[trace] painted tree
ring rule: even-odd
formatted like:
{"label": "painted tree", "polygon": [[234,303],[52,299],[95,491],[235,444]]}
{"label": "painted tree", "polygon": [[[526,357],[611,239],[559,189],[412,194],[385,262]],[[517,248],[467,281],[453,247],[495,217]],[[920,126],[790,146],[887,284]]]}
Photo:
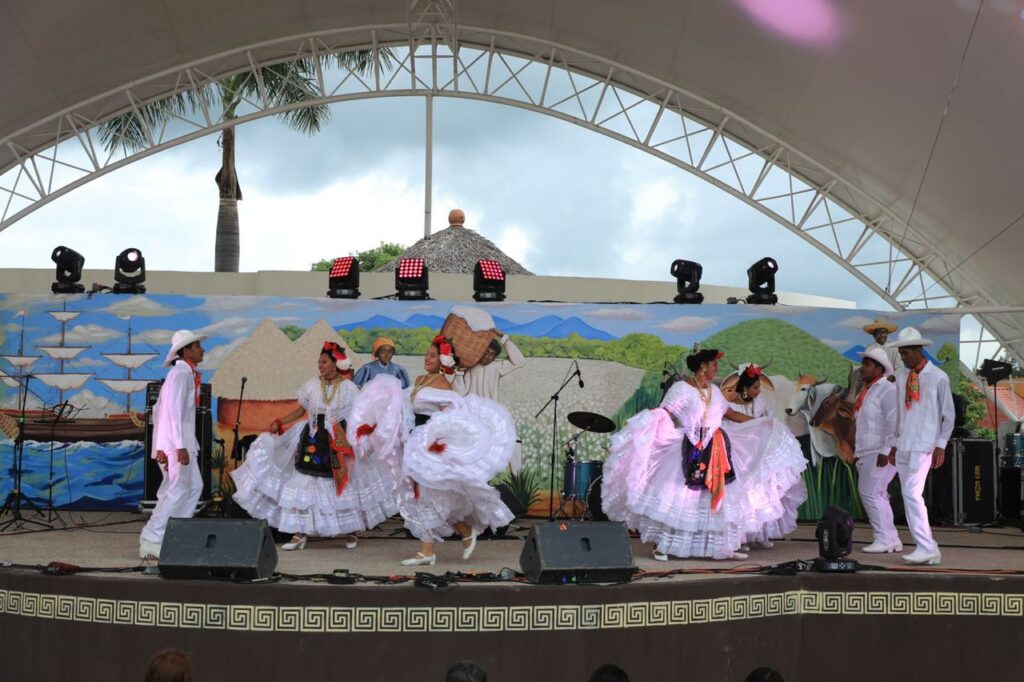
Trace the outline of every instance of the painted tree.
{"label": "painted tree", "polygon": [[[100,125],[100,138],[108,152],[121,148],[126,152],[136,152],[152,145],[152,131],[160,129],[172,121],[200,110],[215,111],[218,106],[225,122],[237,119],[239,107],[246,101],[264,101],[286,110],[276,116],[290,128],[310,135],[316,134],[330,120],[328,105],[314,103],[319,96],[318,70],[335,66],[366,74],[374,67],[374,51],[358,50],[315,59],[301,59],[247,71],[222,78],[205,86],[139,107],[137,111],[118,116]],[[239,267],[240,233],[237,202],[243,198],[235,161],[235,125],[227,125],[218,138],[221,155],[221,167],[215,176],[219,194],[215,249],[215,270],[219,272],[237,272]],[[378,52],[382,69],[390,70],[395,56],[384,48]]]}

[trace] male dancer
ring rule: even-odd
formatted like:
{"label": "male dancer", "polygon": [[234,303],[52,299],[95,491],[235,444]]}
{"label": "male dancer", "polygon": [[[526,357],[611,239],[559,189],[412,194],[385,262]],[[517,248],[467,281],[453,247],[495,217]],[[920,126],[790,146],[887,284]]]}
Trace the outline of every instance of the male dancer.
{"label": "male dancer", "polygon": [[900,479],[907,521],[917,546],[913,553],[902,556],[907,563],[937,565],[941,560],[941,553],[933,538],[923,497],[923,492],[929,469],[941,467],[945,457],[945,449],[954,428],[955,411],[947,374],[926,360],[922,347],[932,344],[930,340],[923,338],[915,328],[908,327],[901,330],[896,340],[888,345],[898,348],[904,367],[896,375],[898,422],[898,434],[895,446],[890,451],[890,462],[895,462]]}
{"label": "male dancer", "polygon": [[897,392],[895,384],[885,379],[894,373],[888,356],[882,348],[876,347],[862,353],[860,376],[864,384],[853,407],[856,414],[856,436],[855,451],[859,493],[873,531],[873,542],[862,549],[868,553],[885,553],[902,551],[902,545],[893,522],[893,513],[887,492],[888,486],[896,473],[896,467],[889,462],[888,453],[896,442],[897,428]]}
{"label": "male dancer", "polygon": [[174,332],[170,349],[163,364],[171,368],[161,388],[157,402],[153,409],[153,456],[161,466],[163,480],[157,493],[157,503],[148,522],[140,534],[140,558],[159,558],[167,520],[172,517],[191,517],[202,491],[202,479],[198,462],[199,446],[195,434],[195,417],[200,398],[201,375],[196,368],[204,359],[205,351],[200,342],[207,337],[186,330]]}

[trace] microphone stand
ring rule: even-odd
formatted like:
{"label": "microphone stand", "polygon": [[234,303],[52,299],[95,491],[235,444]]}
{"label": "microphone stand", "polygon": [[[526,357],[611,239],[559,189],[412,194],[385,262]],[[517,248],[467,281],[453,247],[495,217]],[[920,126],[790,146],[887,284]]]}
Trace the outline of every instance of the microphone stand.
{"label": "microphone stand", "polygon": [[561,385],[549,399],[535,415],[534,418],[538,417],[542,414],[549,404],[554,403],[552,429],[552,445],[550,459],[549,486],[549,521],[554,520],[555,516],[554,502],[555,486],[555,465],[557,445],[558,403],[560,394],[569,383],[579,372],[577,363],[577,371],[568,375]]}
{"label": "microphone stand", "polygon": [[[47,521],[52,524],[55,518],[60,522],[63,527],[68,526],[55,510],[53,499],[54,477],[54,462],[55,454],[54,437],[56,429],[60,422],[64,419],[70,420],[72,414],[73,408],[69,403],[64,402],[54,408],[54,419],[51,429],[51,433],[49,463],[49,484],[47,510]],[[69,479],[66,483],[70,490],[71,482]],[[64,455],[66,462],[66,450],[65,448]]]}
{"label": "microphone stand", "polygon": [[28,509],[35,512],[35,516],[42,516],[42,512],[29,497],[22,492],[22,485],[24,454],[24,429],[29,381],[32,375],[23,375],[22,393],[20,397],[20,412],[18,423],[17,435],[14,441],[13,454],[12,488],[0,510],[0,516],[8,511],[12,513],[12,518],[0,527],[0,532],[13,525],[19,528],[28,523],[36,524],[45,528],[52,528],[49,524],[33,519],[22,518],[21,511],[22,503]]}
{"label": "microphone stand", "polygon": [[236,411],[236,419],[233,430],[233,445],[231,458],[235,461],[239,461],[243,459],[240,449],[240,443],[239,434],[241,411],[243,402],[245,385],[247,381],[247,377],[242,377],[240,392],[238,403],[238,407]]}

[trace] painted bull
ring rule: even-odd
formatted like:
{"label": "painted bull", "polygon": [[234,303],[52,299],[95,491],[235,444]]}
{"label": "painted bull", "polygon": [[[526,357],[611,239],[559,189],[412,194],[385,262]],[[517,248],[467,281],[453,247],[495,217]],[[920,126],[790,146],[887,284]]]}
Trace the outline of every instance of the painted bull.
{"label": "painted bull", "polygon": [[[845,447],[841,450],[832,428],[823,428],[815,418],[827,399],[831,397],[839,402],[846,391],[841,385],[827,382],[827,378],[817,382],[814,377],[809,375],[800,375],[795,383],[795,390],[785,410],[787,416],[802,416],[809,427],[811,459],[813,465],[817,466],[826,457],[841,457],[846,462]],[[852,462],[852,449],[849,456]]]}

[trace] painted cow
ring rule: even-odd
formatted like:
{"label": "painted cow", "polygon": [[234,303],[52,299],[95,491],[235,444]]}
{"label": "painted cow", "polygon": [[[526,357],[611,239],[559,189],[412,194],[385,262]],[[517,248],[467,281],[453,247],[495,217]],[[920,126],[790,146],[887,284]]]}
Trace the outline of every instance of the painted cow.
{"label": "painted cow", "polygon": [[809,427],[811,460],[813,465],[818,466],[823,458],[841,456],[841,452],[835,436],[824,429],[816,426],[813,420],[827,398],[844,394],[846,389],[837,384],[827,382],[827,380],[817,381],[813,376],[801,374],[795,382],[795,390],[785,410],[788,416],[801,416]]}

